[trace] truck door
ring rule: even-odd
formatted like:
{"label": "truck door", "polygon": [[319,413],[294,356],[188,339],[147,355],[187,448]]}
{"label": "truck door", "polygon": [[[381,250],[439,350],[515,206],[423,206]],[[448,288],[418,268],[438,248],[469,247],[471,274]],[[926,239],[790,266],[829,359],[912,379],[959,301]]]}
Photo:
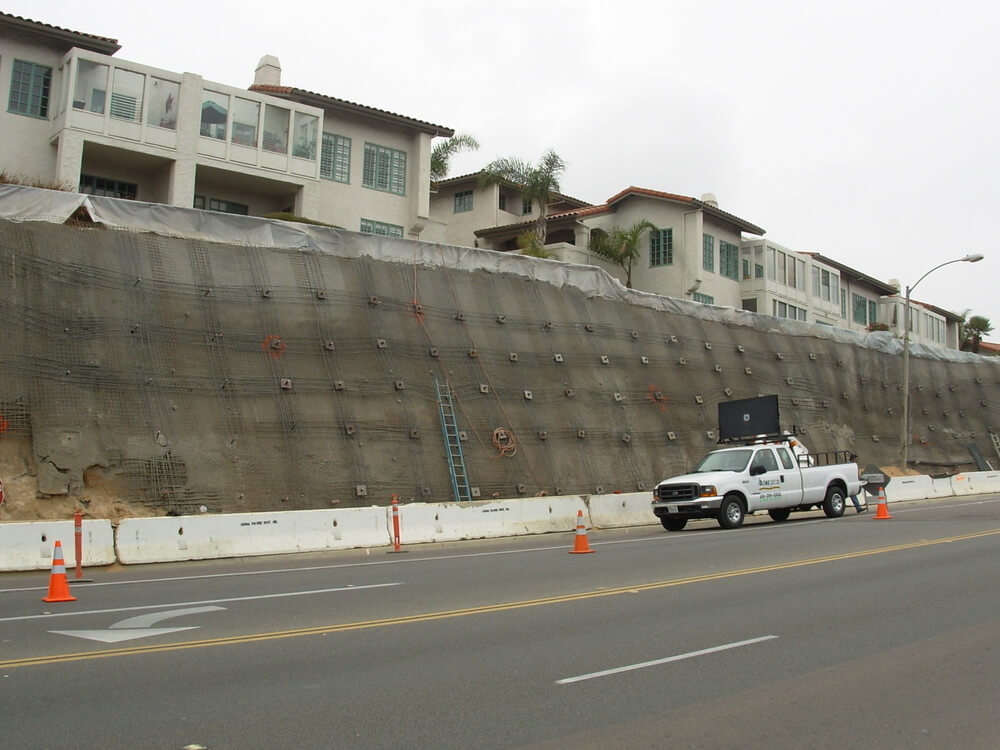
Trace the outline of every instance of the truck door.
{"label": "truck door", "polygon": [[784,507],[794,503],[783,502],[783,486],[782,475],[786,478],[790,472],[780,470],[773,450],[769,447],[759,449],[755,454],[750,464],[751,498],[748,509],[750,511],[766,509],[773,507]]}
{"label": "truck door", "polygon": [[793,505],[802,501],[803,491],[802,475],[791,452],[783,446],[775,448],[782,470],[780,471],[784,498],[788,505]]}

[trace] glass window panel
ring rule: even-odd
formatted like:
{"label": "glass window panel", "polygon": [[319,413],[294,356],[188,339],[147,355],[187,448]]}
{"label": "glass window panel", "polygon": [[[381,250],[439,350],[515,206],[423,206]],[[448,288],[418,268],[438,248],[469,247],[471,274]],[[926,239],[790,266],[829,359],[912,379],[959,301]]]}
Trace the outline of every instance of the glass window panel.
{"label": "glass window panel", "polygon": [[104,114],[108,81],[108,65],[97,63],[86,60],[78,60],[77,71],[74,89],[73,108],[103,114]]}
{"label": "glass window panel", "polygon": [[260,115],[260,103],[235,96],[233,103],[233,122],[231,138],[232,143],[249,147],[256,148],[258,144],[258,130]]}
{"label": "glass window panel", "polygon": [[776,276],[776,250],[768,246],[766,255],[767,273],[767,278],[770,280],[775,280]]}
{"label": "glass window panel", "polygon": [[112,90],[110,101],[109,114],[115,118],[137,122],[141,121],[145,76],[136,72],[118,68],[114,70]]}
{"label": "glass window panel", "polygon": [[209,91],[204,91],[202,99],[200,133],[203,136],[222,140],[226,139],[229,102],[229,96]]}
{"label": "glass window panel", "polygon": [[8,105],[10,112],[47,119],[51,86],[52,68],[20,60],[15,60],[13,65]]}
{"label": "glass window panel", "polygon": [[179,83],[172,81],[151,77],[146,121],[147,125],[176,130],[179,94]]}
{"label": "glass window panel", "polygon": [[288,148],[289,126],[289,110],[271,105],[266,105],[265,109],[263,133],[263,149],[277,153],[287,154]]}
{"label": "glass window panel", "polygon": [[797,288],[804,291],[806,282],[805,269],[805,261],[797,258],[796,263],[797,282],[796,287]]}
{"label": "glass window panel", "polygon": [[319,120],[316,116],[300,112],[295,112],[295,118],[293,155],[300,158],[315,160],[317,144]]}

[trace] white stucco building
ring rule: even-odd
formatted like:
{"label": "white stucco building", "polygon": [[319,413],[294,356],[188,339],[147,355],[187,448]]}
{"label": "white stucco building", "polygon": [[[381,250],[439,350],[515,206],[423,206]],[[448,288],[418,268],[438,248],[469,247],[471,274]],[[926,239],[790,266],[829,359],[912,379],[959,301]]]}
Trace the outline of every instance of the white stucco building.
{"label": "white stucco building", "polygon": [[0,142],[0,164],[5,171],[87,192],[187,207],[260,215],[285,211],[350,229],[418,239],[429,220],[429,171],[432,138],[453,135],[452,129],[281,84],[281,69],[276,57],[262,57],[250,90],[208,81],[195,74],[166,71],[113,57],[119,48],[115,40],[71,31],[0,13],[0,81],[10,81],[7,108],[0,113],[0,126],[7,137]]}

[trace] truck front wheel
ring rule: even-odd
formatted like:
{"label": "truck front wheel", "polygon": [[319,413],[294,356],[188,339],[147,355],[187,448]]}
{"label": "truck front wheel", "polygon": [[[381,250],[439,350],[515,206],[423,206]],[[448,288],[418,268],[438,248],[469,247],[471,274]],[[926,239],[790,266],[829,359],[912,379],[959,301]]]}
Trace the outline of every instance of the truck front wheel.
{"label": "truck front wheel", "polygon": [[742,525],[745,515],[745,511],[742,500],[738,496],[730,494],[725,496],[719,509],[718,522],[721,527],[727,529],[735,529]]}
{"label": "truck front wheel", "polygon": [[839,486],[833,485],[828,488],[825,499],[823,503],[823,510],[826,516],[830,518],[835,518],[840,517],[844,514],[845,506],[845,496],[844,492]]}
{"label": "truck front wheel", "polygon": [[684,529],[687,522],[687,518],[681,518],[661,517],[662,526],[668,531],[680,531]]}

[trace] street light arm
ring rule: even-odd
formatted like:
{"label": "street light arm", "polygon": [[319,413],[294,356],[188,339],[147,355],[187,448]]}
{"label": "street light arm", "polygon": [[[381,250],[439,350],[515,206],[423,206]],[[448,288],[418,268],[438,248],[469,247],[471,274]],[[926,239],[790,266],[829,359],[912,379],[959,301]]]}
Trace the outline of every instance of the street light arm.
{"label": "street light arm", "polygon": [[907,298],[915,287],[925,278],[933,272],[947,265],[960,262],[976,262],[980,261],[985,257],[981,254],[969,254],[963,257],[947,261],[932,268],[921,276],[914,284],[907,286]]}

